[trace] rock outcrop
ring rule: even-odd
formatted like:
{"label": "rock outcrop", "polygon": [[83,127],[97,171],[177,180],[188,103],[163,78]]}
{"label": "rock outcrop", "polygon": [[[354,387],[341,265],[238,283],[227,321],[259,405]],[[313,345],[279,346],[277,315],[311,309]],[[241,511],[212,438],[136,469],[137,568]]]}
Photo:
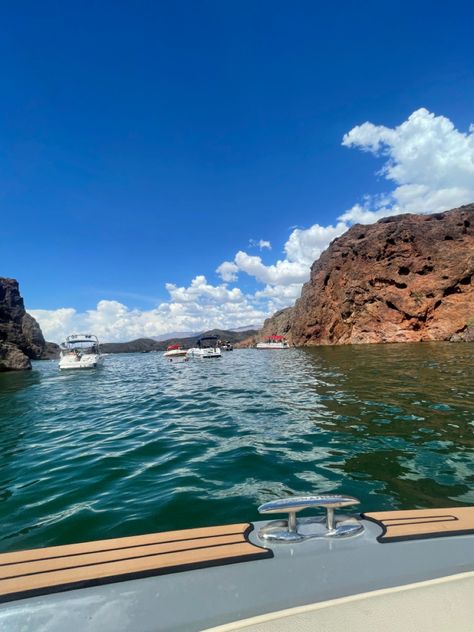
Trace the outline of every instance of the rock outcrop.
{"label": "rock outcrop", "polygon": [[279,312],[265,323],[263,333],[284,333],[295,346],[445,340],[471,340],[474,321],[474,203],[451,211],[429,215],[408,214],[385,218],[370,226],[355,225],[334,241],[312,266],[310,281],[303,286],[301,297],[293,307],[283,313]]}
{"label": "rock outcrop", "polygon": [[46,342],[45,347],[39,359],[44,360],[52,360],[59,359],[60,355],[60,346],[53,342]]}
{"label": "rock outcrop", "polygon": [[17,280],[0,277],[0,371],[26,369],[31,368],[30,359],[40,359],[45,348],[45,341],[38,323],[25,310],[23,300],[19,292],[19,288]]}

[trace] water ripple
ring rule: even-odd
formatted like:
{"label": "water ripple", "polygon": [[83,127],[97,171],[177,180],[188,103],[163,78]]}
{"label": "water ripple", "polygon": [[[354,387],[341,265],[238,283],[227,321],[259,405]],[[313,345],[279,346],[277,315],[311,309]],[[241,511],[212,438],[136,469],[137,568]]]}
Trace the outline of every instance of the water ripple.
{"label": "water ripple", "polygon": [[1,550],[57,544],[160,530],[255,519],[258,503],[292,493],[343,492],[359,496],[365,509],[423,507],[474,503],[474,390],[471,382],[474,368],[474,345],[431,344],[346,347],[286,351],[279,353],[244,350],[226,354],[221,362],[167,365],[160,354],[109,356],[105,368],[94,373],[59,373],[55,362],[36,363],[31,373],[0,375],[0,464]]}

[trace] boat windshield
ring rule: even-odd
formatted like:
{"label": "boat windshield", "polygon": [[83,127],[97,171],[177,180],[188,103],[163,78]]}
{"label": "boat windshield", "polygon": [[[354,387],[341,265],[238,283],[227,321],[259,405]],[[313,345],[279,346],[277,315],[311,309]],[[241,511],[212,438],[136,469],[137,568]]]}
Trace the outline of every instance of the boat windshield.
{"label": "boat windshield", "polygon": [[66,342],[61,345],[63,351],[74,353],[87,354],[95,354],[99,353],[99,343],[96,336],[88,335],[82,336],[79,335],[75,336],[69,336],[66,340]]}
{"label": "boat windshield", "polygon": [[205,337],[198,340],[197,345],[198,348],[213,348],[217,347],[218,338],[216,337]]}

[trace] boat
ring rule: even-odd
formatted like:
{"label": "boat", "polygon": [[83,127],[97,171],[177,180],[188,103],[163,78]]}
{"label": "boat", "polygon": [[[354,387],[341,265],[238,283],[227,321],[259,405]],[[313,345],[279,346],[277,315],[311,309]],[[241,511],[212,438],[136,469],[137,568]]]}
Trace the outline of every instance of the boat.
{"label": "boat", "polygon": [[[0,554],[0,630],[28,630],[108,632],[197,632],[228,632],[238,630],[253,632],[315,631],[352,632],[412,630],[418,632],[471,632],[474,618],[474,506],[434,509],[394,510],[360,513],[354,510],[360,501],[349,495],[314,495],[271,500],[258,507],[263,519],[258,521],[157,533],[4,553]],[[313,515],[298,516],[301,510],[312,511]],[[267,520],[276,514],[277,520]]]}
{"label": "boat", "polygon": [[272,335],[268,337],[263,341],[257,343],[256,348],[259,349],[288,349],[289,345],[284,336],[280,335]]}
{"label": "boat", "polygon": [[184,361],[188,360],[187,355],[187,350],[182,348],[182,346],[178,344],[174,344],[168,346],[164,356],[167,360],[171,362]]}
{"label": "boat", "polygon": [[60,354],[59,367],[61,370],[72,369],[87,369],[96,368],[102,365],[103,361],[103,355],[101,354],[99,342],[97,336],[90,334],[74,334],[67,337],[65,342],[60,347]]}
{"label": "boat", "polygon": [[187,355],[189,358],[206,359],[212,359],[221,358],[221,349],[219,346],[217,336],[206,336],[200,338],[196,343],[195,347],[192,348],[187,351]]}
{"label": "boat", "polygon": [[231,342],[230,341],[226,341],[220,344],[221,351],[233,351],[234,348]]}

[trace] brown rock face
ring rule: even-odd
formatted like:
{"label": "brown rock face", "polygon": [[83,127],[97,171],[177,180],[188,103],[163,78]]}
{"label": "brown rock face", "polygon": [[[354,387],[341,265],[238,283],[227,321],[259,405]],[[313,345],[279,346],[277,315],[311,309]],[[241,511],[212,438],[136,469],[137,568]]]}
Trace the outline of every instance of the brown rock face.
{"label": "brown rock face", "polygon": [[[474,321],[474,204],[434,215],[403,215],[385,218],[370,226],[355,225],[342,236],[335,240],[312,266],[310,281],[304,285],[301,297],[287,314],[289,338],[294,345],[343,344],[445,340],[471,340]],[[279,328],[278,315],[265,324],[266,333],[287,333]]]}
{"label": "brown rock face", "polygon": [[30,359],[39,359],[45,347],[45,341],[38,323],[25,311],[23,300],[19,292],[19,288],[17,280],[0,277],[0,371],[31,368]]}
{"label": "brown rock face", "polygon": [[290,334],[294,308],[290,307],[288,308],[277,311],[272,317],[265,320],[263,327],[260,333],[259,338],[263,340],[267,337],[275,334],[287,336]]}

